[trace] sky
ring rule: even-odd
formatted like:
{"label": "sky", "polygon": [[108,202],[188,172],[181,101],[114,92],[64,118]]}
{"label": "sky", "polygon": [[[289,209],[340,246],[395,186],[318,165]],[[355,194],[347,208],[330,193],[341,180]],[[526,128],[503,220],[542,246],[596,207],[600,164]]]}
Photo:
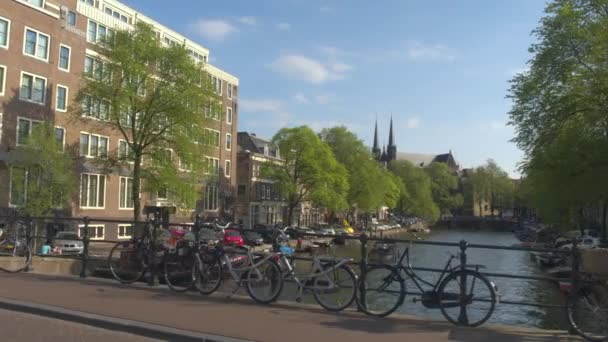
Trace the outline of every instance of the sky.
{"label": "sky", "polygon": [[374,122],[378,119],[380,144],[387,144],[389,121],[393,116],[397,149],[402,152],[419,153],[445,153],[451,150],[461,167],[476,167],[491,157],[513,177],[518,177],[517,166],[523,155],[511,141],[514,134],[513,128],[507,125],[511,101],[506,98],[510,78],[526,69],[530,56],[528,49],[534,39],[530,32],[537,27],[546,4],[545,0],[427,0],[423,1],[405,0],[242,0],[220,1],[196,0],[122,0],[128,5],[204,46],[210,50],[210,63],[240,78],[238,117],[238,130],[251,132],[270,139],[279,128],[306,124],[315,130],[344,124],[371,147]]}

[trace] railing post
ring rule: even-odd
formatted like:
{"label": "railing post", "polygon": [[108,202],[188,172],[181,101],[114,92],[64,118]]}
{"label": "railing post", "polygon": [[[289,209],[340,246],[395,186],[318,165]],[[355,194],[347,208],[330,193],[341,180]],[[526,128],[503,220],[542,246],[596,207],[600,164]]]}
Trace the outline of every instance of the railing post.
{"label": "railing post", "polygon": [[[32,232],[31,234],[32,228],[32,220],[30,216],[28,215],[26,219],[26,230],[25,235],[26,233],[25,239],[26,237],[26,243],[30,248],[34,248],[33,244],[32,243]],[[33,270],[33,267],[31,266],[31,262],[28,262],[25,269],[24,268],[24,272],[29,272]],[[35,255],[36,253],[35,249],[31,251],[32,255]]]}
{"label": "railing post", "polygon": [[[467,313],[466,306],[467,305],[465,300],[467,296],[467,280],[466,273],[463,272],[461,277],[460,286],[460,296],[459,300],[460,304],[460,311],[458,319],[459,323],[468,324],[468,317]],[[466,254],[466,250],[468,245],[465,240],[461,240],[459,244],[460,252],[460,270],[462,271],[466,270],[467,258]]]}
{"label": "railing post", "polygon": [[148,260],[149,261],[148,270],[150,274],[148,281],[148,286],[158,286],[159,282],[157,271],[156,256],[157,233],[160,222],[156,214],[154,215],[152,221],[152,235],[150,239],[150,244]]}
{"label": "railing post", "polygon": [[[581,281],[580,276],[580,250],[578,246],[578,242],[576,238],[573,240],[572,257],[571,287],[570,291],[569,296],[575,296]],[[571,335],[578,335],[578,332],[571,326],[568,332]]]}
{"label": "railing post", "polygon": [[88,259],[90,238],[89,233],[89,226],[90,220],[88,216],[83,217],[84,228],[82,240],[83,242],[83,251],[81,259],[81,265],[80,278],[86,278],[86,274]]}
{"label": "railing post", "polygon": [[359,238],[361,246],[360,250],[361,254],[360,265],[359,291],[359,298],[360,298],[358,310],[361,311],[363,310],[361,309],[366,307],[365,297],[366,299],[366,288],[365,284],[364,279],[366,279],[368,258],[367,244],[368,240],[368,236],[365,232],[361,233]]}

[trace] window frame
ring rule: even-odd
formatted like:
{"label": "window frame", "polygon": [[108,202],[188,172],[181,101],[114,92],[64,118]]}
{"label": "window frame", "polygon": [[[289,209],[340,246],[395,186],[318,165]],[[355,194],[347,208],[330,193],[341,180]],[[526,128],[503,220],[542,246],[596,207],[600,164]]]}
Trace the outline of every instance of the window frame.
{"label": "window frame", "polygon": [[[205,128],[206,130],[209,134],[209,136],[206,143],[208,144],[206,145],[212,147],[216,148],[220,148],[221,146],[221,132],[218,130],[213,129],[209,128]],[[212,137],[211,133],[213,133],[213,136],[217,135],[217,145],[215,145],[211,144],[211,137]],[[214,139],[213,139],[214,141],[216,140]]]}
{"label": "window frame", "polygon": [[[134,208],[134,202],[132,207],[128,207],[129,201],[128,193],[127,192],[129,180],[131,180],[131,181],[134,186],[134,179],[131,177],[120,176],[119,179],[119,202],[118,209],[121,210],[133,210]],[[122,202],[123,191],[125,192],[125,203]],[[125,188],[123,189],[122,184],[123,178],[125,181]],[[132,188],[133,190],[133,185]]]}
{"label": "window frame", "polygon": [[[65,127],[61,126],[54,126],[54,133],[55,133],[57,129],[61,129],[63,131],[62,140],[62,151],[64,151],[65,150],[66,134],[67,131]],[[54,137],[56,138],[55,134]]]}
{"label": "window frame", "polygon": [[233,121],[233,112],[234,112],[232,107],[231,106],[227,106],[226,117],[226,123],[232,125]]}
{"label": "window frame", "polygon": [[2,69],[3,70],[2,79],[0,83],[0,96],[4,96],[5,94],[6,79],[7,77],[8,71],[8,67],[4,65],[0,65],[0,69]]}
{"label": "window frame", "polygon": [[[71,27],[76,27],[77,25],[77,14],[75,11],[71,10],[67,10],[66,19],[66,24]],[[73,14],[74,20],[74,24],[72,25],[69,20],[70,16],[70,14]]]}
{"label": "window frame", "polygon": [[[51,35],[47,34],[43,32],[27,26],[24,26],[23,47],[23,55],[43,61],[48,63],[49,61],[51,42]],[[33,55],[26,52],[27,32],[28,30],[36,33],[36,42],[34,47],[34,51]],[[46,58],[42,58],[38,56],[38,40],[40,35],[43,35],[47,37]]]}
{"label": "window frame", "polygon": [[[80,150],[81,146],[81,142],[79,138],[79,155],[88,159],[97,158],[107,158],[109,153],[110,145],[110,138],[111,137],[98,134],[82,131],[81,130],[79,137],[80,138],[83,134],[88,135],[88,150],[86,155],[82,155]],[[91,137],[94,136],[98,138],[97,151],[98,149],[98,155],[95,156],[91,155]],[[105,138],[107,139],[106,150],[106,155],[104,156],[100,156],[99,153],[99,149],[101,138]]]}
{"label": "window frame", "polygon": [[233,95],[232,84],[228,82],[226,82],[227,90],[227,99],[232,99]]}
{"label": "window frame", "polygon": [[[133,224],[118,224],[117,227],[117,239],[129,239],[133,237],[134,229]],[[131,229],[131,233],[130,235],[126,234],[128,227],[132,228]],[[120,234],[121,228],[125,228],[124,229],[125,234],[122,235]]]}
{"label": "window frame", "polygon": [[[55,111],[62,112],[67,112],[68,106],[69,87],[66,86],[61,84],[57,84],[56,88],[55,99]],[[59,103],[58,98],[59,92],[59,88],[61,88],[65,89],[64,107],[63,109],[59,108]]]}
{"label": "window frame", "polygon": [[[94,20],[87,17],[87,22],[86,39],[87,43],[94,44],[98,44],[101,38],[100,37],[100,26],[104,27],[105,29],[105,36],[103,37],[107,38],[110,35],[109,32],[112,31],[111,35],[115,35],[115,30],[107,25],[98,22]],[[95,40],[93,41],[89,40],[89,27],[92,21],[96,26],[95,35]],[[106,13],[102,11],[105,15]]]}
{"label": "window frame", "polygon": [[[19,96],[19,100],[37,104],[40,105],[45,105],[47,101],[47,96],[46,91],[47,93],[48,79],[45,77],[41,76],[31,73],[25,71],[21,71],[20,76]],[[35,80],[36,78],[43,79],[44,81],[44,88],[43,93],[42,91],[43,97],[42,102],[39,102],[34,100],[30,98],[23,98],[21,94],[23,86],[23,75],[27,75],[32,77],[32,96],[33,98]]]}
{"label": "window frame", "polygon": [[[208,184],[205,188],[205,194],[204,203],[203,207],[205,211],[218,211],[219,209],[219,190],[218,185],[214,184]],[[210,197],[212,197],[209,193],[210,189],[214,189],[213,194],[213,198]],[[209,205],[214,203],[214,206]],[[209,199],[211,198],[211,204],[209,200]]]}
{"label": "window frame", "polygon": [[[107,195],[107,176],[102,174],[97,174],[84,172],[80,174],[79,185],[79,197],[78,208],[85,210],[105,210],[105,206],[107,202],[106,193]],[[97,179],[96,200],[98,201],[100,192],[99,193],[100,183],[99,181],[102,176],[104,181],[103,198],[103,206],[89,206],[90,202],[89,194],[90,180],[91,176],[95,176]],[[83,194],[82,183],[82,179],[85,175],[88,178],[87,183],[87,195],[86,193],[87,199],[86,207],[82,205],[82,198]]]}
{"label": "window frame", "polygon": [[7,29],[6,44],[4,45],[0,45],[0,49],[1,48],[8,50],[10,46],[11,28],[11,20],[2,16],[0,16],[0,19],[7,22]]}
{"label": "window frame", "polygon": [[[96,230],[96,232],[95,237],[92,237],[89,233],[89,239],[92,240],[104,240],[105,236],[105,225],[103,224],[95,224],[91,225],[87,225],[87,228],[90,229],[92,228]],[[81,232],[81,230],[86,227],[85,226],[84,224],[79,224],[78,229],[78,236],[79,238],[83,238]],[[97,237],[97,229],[98,229],[101,228],[102,232],[102,233],[101,237]]]}
{"label": "window frame", "polygon": [[[130,164],[134,164],[134,160],[130,159],[129,156],[129,152],[133,153],[132,150],[131,146],[130,146],[128,141],[124,139],[118,139],[118,144],[117,155],[119,159],[123,158],[126,162]],[[126,151],[127,155],[123,157],[122,155],[121,157],[121,144],[124,143],[126,144]]]}
{"label": "window frame", "polygon": [[230,178],[231,176],[231,160],[227,159],[224,164],[224,175],[226,178]]}
{"label": "window frame", "polygon": [[42,124],[43,122],[42,120],[30,119],[30,118],[18,116],[17,118],[16,133],[16,138],[15,142],[16,146],[24,146],[25,144],[20,143],[19,140],[19,122],[22,120],[29,121],[30,123],[28,133],[28,137],[31,136],[33,127],[32,123]]}
{"label": "window frame", "polygon": [[[58,61],[57,66],[58,64],[58,69],[65,72],[70,72],[71,62],[71,47],[69,46],[64,44],[60,44],[59,47]],[[61,65],[61,56],[62,48],[67,48],[68,52],[68,56],[67,69],[62,68]]]}
{"label": "window frame", "polygon": [[[233,142],[232,135],[231,133],[226,133],[225,144],[226,145],[225,148],[227,151],[231,151],[232,150],[232,146]],[[229,142],[230,140],[230,144]]]}

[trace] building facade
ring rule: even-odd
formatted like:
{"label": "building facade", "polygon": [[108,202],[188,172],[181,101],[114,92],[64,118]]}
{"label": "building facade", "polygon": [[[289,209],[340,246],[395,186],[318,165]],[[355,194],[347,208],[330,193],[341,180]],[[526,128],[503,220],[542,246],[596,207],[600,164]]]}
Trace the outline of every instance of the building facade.
{"label": "building facade", "polygon": [[256,224],[271,225],[283,223],[287,203],[283,199],[271,180],[263,178],[260,172],[262,166],[266,163],[283,163],[278,147],[268,140],[258,137],[254,133],[239,132],[237,139],[238,146],[237,163],[237,222],[242,224],[246,228],[253,228]]}
{"label": "building facade", "polygon": [[[131,178],[122,174],[102,174],[87,167],[87,157],[98,157],[104,154],[121,153],[121,134],[109,128],[98,127],[99,117],[91,117],[91,124],[81,120],[70,120],[67,111],[78,92],[83,73],[100,59],[92,49],[96,41],[114,30],[129,30],[138,22],[144,22],[151,25],[162,44],[171,45],[179,44],[186,47],[194,60],[203,64],[209,74],[222,101],[223,115],[212,115],[208,129],[217,135],[217,146],[211,146],[206,157],[216,175],[208,178],[203,197],[195,210],[208,217],[231,216],[235,202],[236,174],[236,145],[232,143],[237,131],[237,102],[239,82],[238,78],[208,63],[210,50],[115,0],[1,0],[0,5],[0,213],[10,212],[20,205],[16,199],[26,197],[11,193],[12,171],[6,162],[7,154],[21,144],[38,122],[48,122],[54,125],[57,138],[63,144],[83,148],[83,141],[87,142],[81,155],[78,174],[80,187],[78,197],[66,211],[71,215],[104,218],[132,218],[132,203],[126,199]],[[110,240],[130,237],[130,230],[123,226],[101,223],[92,230],[92,238]],[[167,206],[172,204],[161,194],[141,194],[142,205]],[[189,221],[194,213],[182,213],[181,221]]]}

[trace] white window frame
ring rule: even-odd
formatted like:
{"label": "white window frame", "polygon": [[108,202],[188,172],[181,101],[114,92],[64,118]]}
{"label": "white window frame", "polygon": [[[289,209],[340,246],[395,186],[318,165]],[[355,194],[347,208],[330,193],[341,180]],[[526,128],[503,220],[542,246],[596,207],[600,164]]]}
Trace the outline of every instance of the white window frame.
{"label": "white window frame", "polygon": [[[102,26],[105,27],[106,31],[105,37],[108,37],[110,31],[114,32],[111,34],[115,34],[115,30],[107,25],[99,23],[100,22],[87,18],[86,40],[88,43],[95,44],[99,43],[100,39],[99,29],[101,25]],[[95,37],[95,41],[90,41],[89,38],[89,26],[91,22],[95,23],[97,25],[96,30]]]}
{"label": "white window frame", "polygon": [[122,158],[120,151],[121,146],[122,145],[120,144],[124,142],[126,145],[127,152],[126,150],[127,156],[125,158],[129,164],[133,164],[134,162],[134,160],[128,160],[129,152],[129,150],[132,150],[127,140],[122,139],[118,139],[118,143],[117,156],[120,158]]}
{"label": "white window frame", "polygon": [[[41,105],[45,105],[47,101],[46,97],[47,95],[48,78],[31,73],[23,71],[21,71],[20,77],[19,96],[20,101],[24,101]],[[44,86],[43,97],[42,102],[39,102],[32,99],[24,98],[21,95],[21,91],[23,83],[23,74],[33,77],[32,88],[32,97],[33,95],[33,90],[36,77],[37,78],[43,79],[45,83]]]}
{"label": "white window frame", "polygon": [[[107,175],[91,173],[85,173],[80,173],[79,186],[79,200],[78,205],[80,209],[91,210],[104,210],[107,202],[106,194],[107,192]],[[89,200],[86,206],[82,206],[82,197],[83,193],[82,184],[82,177],[86,175],[89,179],[86,186],[90,186],[90,176],[96,176],[98,180],[97,185],[97,191],[96,189],[97,198],[99,198],[99,188],[100,184],[99,179],[103,176],[104,182],[103,206],[99,206],[95,207],[89,206],[90,202],[90,198],[88,198],[88,187],[86,188],[87,194],[87,199]]]}
{"label": "white window frame", "polygon": [[30,4],[31,6],[44,9],[46,4],[46,0],[41,0],[41,4],[42,5],[38,6],[34,4],[29,0],[23,0],[26,2]]}
{"label": "white window frame", "polygon": [[[135,206],[131,207],[128,207],[129,199],[127,191],[128,187],[128,182],[130,179],[133,183],[134,181],[135,180],[131,177],[125,177],[121,176],[120,178],[119,176],[119,210],[133,210]],[[123,196],[123,191],[125,192],[125,199],[126,203],[122,203],[121,198],[122,194]],[[125,187],[123,190],[122,186],[122,180],[125,179]]]}
{"label": "white window frame", "polygon": [[[58,69],[62,71],[68,72],[70,71],[71,61],[71,47],[67,45],[63,44],[60,44],[59,49],[58,57],[58,61],[57,66],[58,64]],[[62,68],[60,63],[61,59],[61,52],[62,48],[67,48],[68,50],[68,62],[67,69]]]}
{"label": "white window frame", "polygon": [[[58,83],[56,87],[55,102],[55,110],[59,112],[67,112],[68,107],[68,103],[69,89],[67,86],[59,84]],[[59,88],[64,88],[65,90],[65,107],[64,109],[60,109],[58,106],[59,102],[58,103]]]}
{"label": "white window frame", "polygon": [[0,16],[0,20],[1,19],[8,22],[7,31],[6,45],[0,45],[0,48],[6,49],[8,50],[10,45],[10,41],[11,25],[11,20],[10,20],[7,18]]}
{"label": "white window frame", "polygon": [[[110,137],[83,131],[81,131],[79,137],[79,155],[82,156],[84,155],[80,155],[80,137],[84,134],[88,135],[89,136],[88,145],[88,149],[87,154],[83,157],[90,158],[105,158],[109,155],[110,143]],[[94,156],[91,155],[91,137],[95,135],[98,139],[98,155]],[[99,153],[99,142],[101,138],[105,138],[107,139],[106,152],[106,156],[100,156]]]}
{"label": "white window frame", "polygon": [[[133,228],[134,230],[133,224],[118,224],[117,227],[117,239],[129,239],[133,237],[132,233],[131,235],[128,235],[127,233],[127,228],[130,226],[133,234]],[[121,228],[124,228],[124,234],[121,235],[120,232]]]}
{"label": "white window frame", "polygon": [[210,135],[211,133],[217,134],[218,139],[216,140],[218,141],[217,145],[210,145],[211,135],[208,138],[206,144],[211,147],[220,148],[221,146],[221,132],[217,130],[208,128],[205,129],[209,132]]}
{"label": "white window frame", "polygon": [[226,123],[231,125],[233,122],[233,108],[230,106],[228,106],[226,112]]}
{"label": "white window frame", "polygon": [[[218,211],[220,206],[219,205],[219,189],[218,185],[214,184],[212,185],[207,185],[205,188],[205,192],[204,205],[203,203],[204,210],[209,211]],[[212,204],[215,204],[215,208],[211,208],[211,206],[209,206],[208,195],[209,188],[215,188],[213,202]]]}
{"label": "white window frame", "polygon": [[226,178],[230,178],[231,176],[231,160],[225,160],[224,175]]}
{"label": "white window frame", "polygon": [[[61,129],[63,130],[62,147],[62,152],[65,148],[66,136],[67,132],[66,128],[62,126],[54,126],[54,129]],[[52,132],[55,134],[55,131]],[[55,139],[55,135],[53,135],[54,137]]]}
{"label": "white window frame", "polygon": [[[232,135],[231,133],[226,133],[225,143],[227,152],[232,150],[232,146],[233,142]],[[227,145],[229,145],[228,142],[230,136],[230,146]]]}
{"label": "white window frame", "polygon": [[[45,33],[27,26],[24,27],[23,46],[23,55],[34,58],[43,61],[48,62],[50,53],[51,45],[51,35]],[[34,54],[32,55],[26,53],[27,31],[29,30],[36,33],[36,43],[34,49]],[[38,45],[37,43],[40,35],[44,35],[48,38],[47,41],[46,58],[38,57]]]}
{"label": "white window frame", "polygon": [[[219,164],[220,160],[218,158],[210,157],[207,156],[206,159],[207,164],[206,165],[205,174],[214,174],[214,175],[219,173]],[[217,171],[212,173],[211,170],[212,168],[210,167],[213,163],[213,166],[217,165],[218,166],[213,168],[216,170]]]}
{"label": "white window frame", "polygon": [[34,123],[42,124],[43,121],[39,120],[32,119],[24,117],[19,117],[17,118],[16,131],[16,138],[15,142],[17,146],[21,146],[24,144],[19,143],[19,121],[24,120],[29,121],[30,123],[28,135],[28,137],[31,136],[32,132],[32,127],[33,127],[32,123],[36,122]]}
{"label": "white window frame", "polygon": [[7,79],[8,68],[4,65],[0,65],[0,69],[4,70],[3,71],[3,76],[2,81],[0,84],[0,96],[4,96],[5,95],[6,77]]}
{"label": "white window frame", "polygon": [[[87,225],[87,228],[90,229],[92,228],[96,230],[101,228],[102,233],[101,237],[97,237],[97,232],[94,237],[89,234],[90,241],[91,240],[104,240],[105,236],[105,225],[101,224],[94,224],[92,225]],[[85,224],[80,224],[78,227],[78,236],[79,238],[83,238],[83,236],[81,236],[81,229],[85,228]]]}
{"label": "white window frame", "polygon": [[[78,22],[78,15],[76,11],[71,10],[67,10],[66,18],[65,19],[66,25],[70,26],[71,27],[76,27]],[[73,13],[74,15],[74,25],[72,25],[69,23],[69,19],[70,13]]]}
{"label": "white window frame", "polygon": [[24,198],[23,205],[27,204],[27,194],[29,186],[29,169],[26,167],[12,166],[10,167],[9,168],[9,207],[12,208],[17,208],[21,205],[19,204],[13,204],[12,199],[12,195],[13,175],[13,171],[14,167],[17,167],[25,169],[24,188],[24,195],[23,193]]}

